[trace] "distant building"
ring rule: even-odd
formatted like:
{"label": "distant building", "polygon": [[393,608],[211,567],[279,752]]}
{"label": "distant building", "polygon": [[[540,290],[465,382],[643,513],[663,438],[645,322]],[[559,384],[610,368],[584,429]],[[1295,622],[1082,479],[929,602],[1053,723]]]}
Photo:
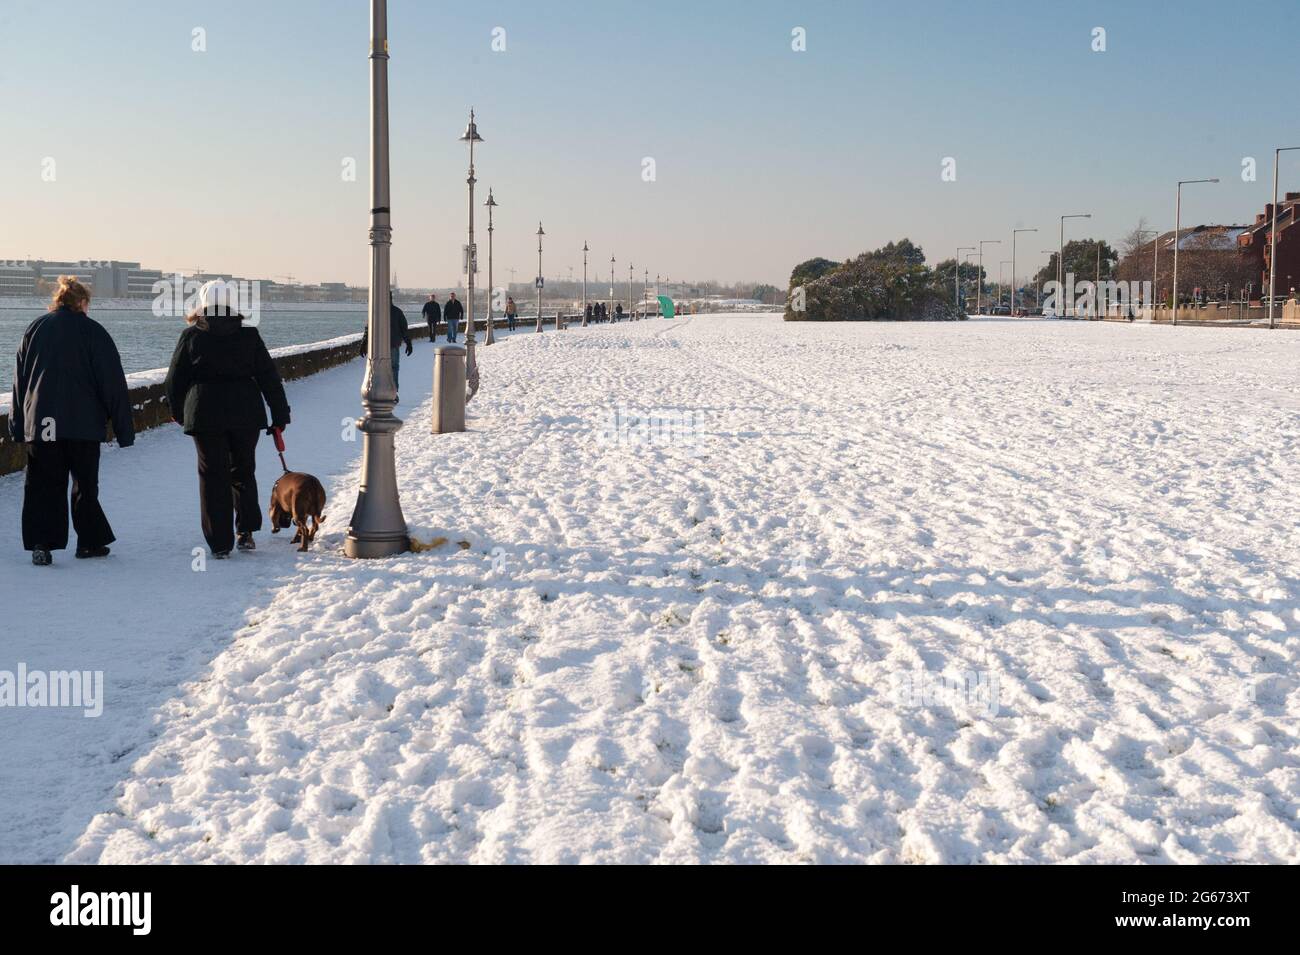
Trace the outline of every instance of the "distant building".
{"label": "distant building", "polygon": [[[1275,291],[1279,295],[1288,295],[1290,290],[1300,279],[1300,228],[1298,224],[1300,213],[1300,192],[1288,192],[1277,208],[1277,243]],[[1263,295],[1268,295],[1270,263],[1274,260],[1272,236],[1273,203],[1267,203],[1263,212],[1256,215],[1254,224],[1246,228],[1238,240],[1239,246],[1251,259],[1257,276],[1258,288]]]}
{"label": "distant building", "polygon": [[38,274],[30,263],[19,261],[0,262],[0,297],[28,297],[36,295],[36,282]]}

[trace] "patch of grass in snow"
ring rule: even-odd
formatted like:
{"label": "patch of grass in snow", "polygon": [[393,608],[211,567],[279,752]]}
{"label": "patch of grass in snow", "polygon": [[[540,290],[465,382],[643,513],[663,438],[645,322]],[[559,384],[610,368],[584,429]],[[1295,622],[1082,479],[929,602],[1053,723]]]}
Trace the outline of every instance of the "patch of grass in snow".
{"label": "patch of grass in snow", "polygon": [[661,614],[658,620],[659,625],[665,628],[682,626],[688,622],[688,618],[684,616],[674,607],[670,607]]}
{"label": "patch of grass in snow", "polygon": [[448,541],[447,537],[438,536],[426,542],[414,536],[409,537],[410,551],[416,553],[435,549],[444,546]]}

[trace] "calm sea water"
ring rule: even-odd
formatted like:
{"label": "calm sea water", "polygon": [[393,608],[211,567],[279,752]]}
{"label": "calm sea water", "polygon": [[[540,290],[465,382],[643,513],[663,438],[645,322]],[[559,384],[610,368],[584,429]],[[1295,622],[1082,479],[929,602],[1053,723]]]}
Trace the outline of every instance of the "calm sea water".
{"label": "calm sea water", "polygon": [[[95,309],[92,302],[90,316],[106,328],[115,341],[127,373],[165,367],[170,360],[176,341],[184,326],[180,319],[155,317],[149,309],[131,310]],[[356,311],[283,311],[263,309],[258,329],[269,348],[310,343],[362,331],[366,320],[365,305],[359,305]],[[8,394],[12,386],[14,357],[23,333],[29,324],[43,313],[40,308],[0,308],[0,394]],[[403,308],[412,321],[419,321],[419,309]]]}

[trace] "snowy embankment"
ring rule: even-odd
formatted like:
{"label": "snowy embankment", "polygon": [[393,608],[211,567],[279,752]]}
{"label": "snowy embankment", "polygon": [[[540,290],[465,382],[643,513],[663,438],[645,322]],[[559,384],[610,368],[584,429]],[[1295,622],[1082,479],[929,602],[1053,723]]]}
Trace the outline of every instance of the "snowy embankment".
{"label": "snowy embankment", "polygon": [[[63,858],[75,861],[1078,861],[1083,862],[1300,861],[1299,633],[1296,337],[1106,323],[976,321],[957,324],[787,325],[774,316],[706,316],[516,337],[484,351],[483,383],[466,435],[428,435],[428,348],[404,362],[398,461],[405,513],[417,540],[447,544],[384,562],[348,562],[339,551],[355,487],[356,446],[340,441],[338,419],[357,412],[355,364],[292,385],[291,465],[323,476],[332,497],[319,549],[305,556],[263,533],[257,553],[190,571],[198,531],[190,446],[171,428],[105,457],[103,484],[120,542],[106,563],[30,569],[11,535],[0,573],[23,586],[10,611],[21,661],[108,670],[104,717],[0,710],[1,860]],[[0,480],[0,526],[16,528],[20,480]],[[617,406],[658,419],[653,434],[608,426]],[[261,462],[267,485],[277,469],[268,445]]]}

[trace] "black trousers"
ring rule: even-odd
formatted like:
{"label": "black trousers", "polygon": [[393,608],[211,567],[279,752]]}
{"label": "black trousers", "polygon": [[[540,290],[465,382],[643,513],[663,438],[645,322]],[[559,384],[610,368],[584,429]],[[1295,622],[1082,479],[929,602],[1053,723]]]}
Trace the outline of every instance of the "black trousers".
{"label": "black trousers", "polygon": [[24,548],[30,551],[39,546],[55,550],[67,548],[69,507],[68,482],[71,476],[71,516],[79,547],[94,548],[112,543],[116,539],[98,500],[99,441],[57,440],[49,442],[27,442],[27,461],[21,522]]}
{"label": "black trousers", "polygon": [[236,530],[241,533],[258,531],[262,524],[255,474],[255,451],[261,430],[242,430],[238,431],[197,433],[192,435],[197,453],[202,530],[207,544],[213,552],[231,551],[234,547]]}

